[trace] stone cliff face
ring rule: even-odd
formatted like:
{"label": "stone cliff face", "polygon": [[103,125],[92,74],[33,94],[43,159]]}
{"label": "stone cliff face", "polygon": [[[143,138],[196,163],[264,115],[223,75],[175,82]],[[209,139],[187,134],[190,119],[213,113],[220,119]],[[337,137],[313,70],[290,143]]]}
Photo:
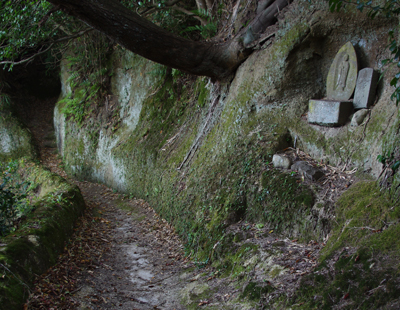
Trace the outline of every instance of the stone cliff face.
{"label": "stone cliff face", "polygon": [[[324,201],[314,185],[295,183],[277,198],[270,199],[269,188],[262,180],[266,176],[285,189],[287,176],[269,165],[273,154],[289,147],[298,148],[321,162],[339,167],[344,170],[358,169],[361,178],[364,173],[377,180],[383,165],[377,161],[377,156],[395,150],[398,142],[398,108],[390,98],[393,88],[388,84],[394,71],[390,68],[379,82],[375,104],[361,126],[352,127],[349,120],[345,126],[331,128],[308,124],[306,116],[309,99],[322,99],[326,94],[326,80],[330,66],[338,50],[348,41],[355,47],[360,68],[371,67],[382,72],[381,61],[390,55],[387,49],[388,31],[396,27],[396,21],[377,18],[373,20],[357,12],[329,13],[324,3],[314,5],[293,3],[274,36],[240,66],[231,82],[225,84],[213,83],[206,78],[195,78],[174,72],[166,77],[159,74],[161,67],[121,49],[114,50],[110,60],[111,80],[110,92],[81,126],[66,118],[63,112],[64,101],[56,106],[54,119],[59,149],[69,172],[80,178],[104,183],[128,194],[148,199],[160,214],[173,224],[191,249],[198,253],[200,259],[207,259],[226,236],[224,229],[241,218],[266,223],[290,236],[299,236],[305,240],[325,238],[331,228],[332,202]],[[69,72],[65,60],[61,71],[63,97],[72,90],[68,82]],[[300,201],[296,198],[302,195],[306,198]]]}

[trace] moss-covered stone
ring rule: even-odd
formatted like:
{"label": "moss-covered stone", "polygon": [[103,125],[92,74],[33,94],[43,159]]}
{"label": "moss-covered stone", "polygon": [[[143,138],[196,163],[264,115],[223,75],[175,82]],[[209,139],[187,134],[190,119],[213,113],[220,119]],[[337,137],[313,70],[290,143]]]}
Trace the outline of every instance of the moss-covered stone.
{"label": "moss-covered stone", "polygon": [[37,154],[35,147],[34,148],[32,137],[30,131],[12,114],[11,109],[4,107],[0,107],[0,161],[5,162],[23,157],[28,157],[32,159],[36,158]]}
{"label": "moss-covered stone", "polygon": [[20,167],[27,181],[34,183],[39,190],[38,196],[35,201],[34,210],[14,233],[1,239],[2,247],[0,253],[1,272],[0,283],[0,303],[4,309],[20,309],[27,298],[35,276],[44,272],[55,263],[66,242],[72,233],[75,221],[82,213],[85,207],[83,199],[78,188],[68,183],[63,179],[40,166],[25,160],[20,160]]}

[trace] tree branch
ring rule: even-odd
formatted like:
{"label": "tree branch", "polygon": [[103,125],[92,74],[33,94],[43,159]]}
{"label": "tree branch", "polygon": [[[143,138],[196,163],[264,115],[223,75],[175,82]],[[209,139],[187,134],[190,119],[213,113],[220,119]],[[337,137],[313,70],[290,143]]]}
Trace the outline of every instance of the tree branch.
{"label": "tree branch", "polygon": [[38,26],[41,27],[48,19],[52,13],[57,11],[60,10],[60,6],[58,5],[53,5],[52,7],[40,21],[39,20]]}
{"label": "tree branch", "polygon": [[54,45],[62,42],[69,41],[76,38],[81,36],[90,31],[95,30],[92,28],[86,28],[86,29],[79,32],[73,35],[66,37],[61,38],[54,41],[50,43],[50,44],[46,49],[42,50],[27,58],[16,62],[14,61],[2,61],[1,60],[0,65],[8,64],[17,65],[29,62],[35,58],[36,57],[45,53],[51,49]]}

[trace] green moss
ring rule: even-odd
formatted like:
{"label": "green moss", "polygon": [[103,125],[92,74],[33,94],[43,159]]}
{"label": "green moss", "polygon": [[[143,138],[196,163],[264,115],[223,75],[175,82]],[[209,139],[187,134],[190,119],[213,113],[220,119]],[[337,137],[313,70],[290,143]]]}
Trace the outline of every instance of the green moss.
{"label": "green moss", "polygon": [[272,61],[284,62],[287,56],[293,49],[296,45],[300,43],[305,36],[306,36],[310,29],[310,25],[305,22],[300,22],[295,25],[288,30],[278,41],[273,47],[273,51],[271,52],[273,56]]}
{"label": "green moss", "polygon": [[359,181],[340,197],[337,203],[336,223],[328,242],[321,255],[319,267],[303,279],[295,298],[289,302],[295,304],[297,309],[335,309],[346,303],[346,309],[377,309],[398,298],[400,291],[398,256],[400,258],[400,242],[397,237],[400,232],[398,221],[400,213],[398,204],[394,204],[387,192],[381,190],[376,181]]}
{"label": "green moss", "polygon": [[270,285],[261,286],[254,282],[249,282],[244,289],[240,296],[241,299],[248,299],[252,301],[259,301],[262,296],[267,294],[273,291],[275,289]]}
{"label": "green moss", "polygon": [[382,251],[392,249],[399,249],[400,241],[393,240],[390,236],[393,232],[398,230],[397,225],[397,220],[400,214],[400,208],[398,205],[394,206],[386,191],[381,191],[378,185],[375,181],[360,181],[341,196],[337,204],[336,224],[334,227],[332,235],[324,250],[323,258],[330,256],[333,252],[342,247],[347,246],[360,246],[371,247],[375,250]]}
{"label": "green moss", "polygon": [[198,309],[198,306],[201,300],[207,300],[211,296],[213,292],[207,284],[203,284],[195,282],[193,282],[186,286],[182,292],[181,291],[182,300],[181,298],[181,303],[187,307],[187,309]]}
{"label": "green moss", "polygon": [[400,293],[399,282],[397,277],[398,271],[395,266],[386,265],[385,262],[378,262],[384,257],[377,257],[376,254],[365,248],[360,248],[356,253],[350,254],[347,250],[343,249],[335,264],[333,269],[321,268],[304,278],[303,279],[296,297],[290,301],[299,306],[295,309],[332,309],[337,307],[341,304],[347,304],[346,309],[377,309],[385,305],[391,300],[396,300]]}
{"label": "green moss", "polygon": [[282,228],[284,229],[292,225],[297,222],[302,223],[304,219],[309,213],[314,202],[313,192],[308,187],[299,182],[295,177],[288,174],[272,170],[266,170],[262,175],[260,180],[262,188],[261,193],[257,195],[257,204],[253,205],[248,212],[248,217],[255,220],[262,220],[270,223],[274,225],[276,229]]}
{"label": "green moss", "polygon": [[196,85],[198,95],[197,102],[198,106],[200,107],[204,107],[207,101],[208,101],[209,93],[208,89],[206,87],[207,79],[205,78],[201,79],[199,78],[197,82],[197,87]]}
{"label": "green moss", "polygon": [[[229,254],[225,252],[224,258],[220,261],[215,261],[213,265],[215,268],[219,270],[222,277],[232,276],[236,277],[242,274],[243,272],[251,270],[257,264],[259,260],[257,254],[259,253],[257,245],[250,243],[245,243],[239,247],[234,248],[230,248]],[[251,261],[248,260],[251,259]]]}

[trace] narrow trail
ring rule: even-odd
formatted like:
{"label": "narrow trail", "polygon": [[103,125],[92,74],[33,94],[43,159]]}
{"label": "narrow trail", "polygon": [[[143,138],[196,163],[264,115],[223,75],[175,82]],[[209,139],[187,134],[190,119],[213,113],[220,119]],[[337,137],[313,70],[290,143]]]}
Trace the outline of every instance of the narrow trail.
{"label": "narrow trail", "polygon": [[52,116],[55,98],[47,100],[34,100],[24,112],[25,120],[38,145],[41,163],[52,171],[78,185],[86,202],[87,210],[77,225],[74,235],[60,256],[58,263],[38,279],[27,305],[27,309],[185,309],[179,304],[178,293],[185,286],[179,279],[179,273],[192,265],[184,260],[181,243],[171,227],[154,212],[145,201],[138,199],[129,199],[102,185],[70,179],[60,166],[61,161],[56,153],[52,123]]}

